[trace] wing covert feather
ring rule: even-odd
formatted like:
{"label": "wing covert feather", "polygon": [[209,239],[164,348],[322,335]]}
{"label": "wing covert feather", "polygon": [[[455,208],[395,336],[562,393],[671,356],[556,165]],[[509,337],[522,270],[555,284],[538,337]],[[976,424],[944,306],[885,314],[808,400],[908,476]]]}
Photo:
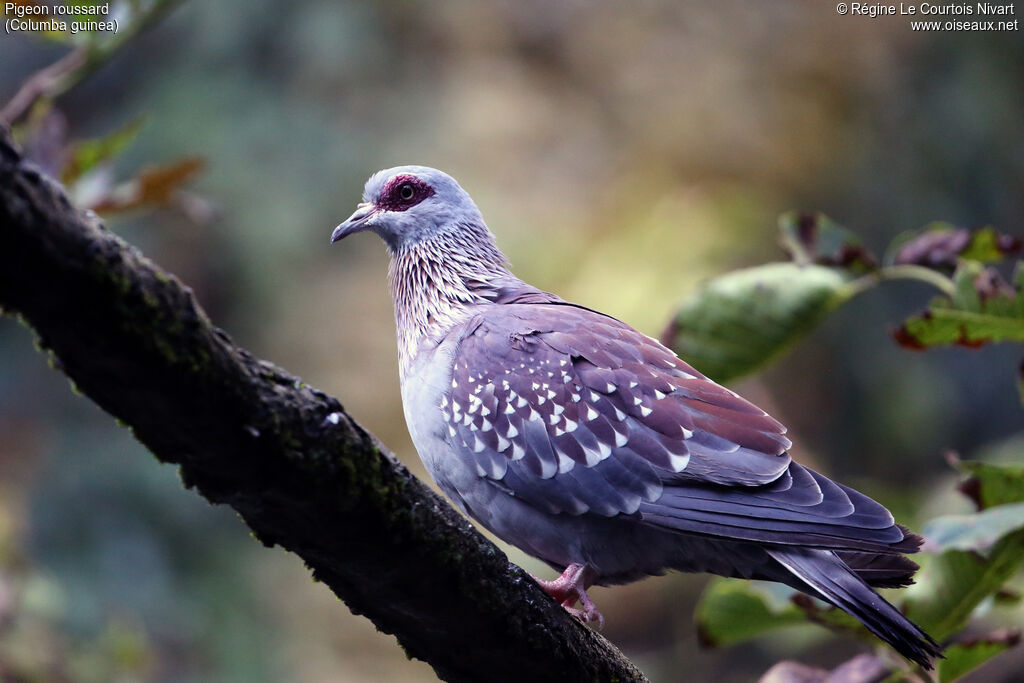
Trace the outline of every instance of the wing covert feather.
{"label": "wing covert feather", "polygon": [[676,478],[722,484],[766,484],[778,478],[790,463],[784,426],[731,391],[713,383],[654,340],[613,319],[577,306],[553,304],[512,304],[495,309],[468,324],[457,353],[450,391],[441,401],[450,443],[475,467],[479,476],[502,482],[509,491],[554,512],[633,514],[642,502],[656,500],[665,484]]}

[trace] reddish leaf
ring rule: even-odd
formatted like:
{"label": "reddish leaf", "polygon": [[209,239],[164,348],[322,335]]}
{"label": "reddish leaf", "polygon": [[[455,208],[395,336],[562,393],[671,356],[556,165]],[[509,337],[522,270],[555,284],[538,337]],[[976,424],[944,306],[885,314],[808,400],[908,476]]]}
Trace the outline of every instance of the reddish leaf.
{"label": "reddish leaf", "polygon": [[117,188],[109,195],[90,208],[98,213],[110,213],[127,210],[149,205],[164,205],[168,203],[176,191],[203,168],[204,162],[199,157],[187,157],[166,165],[145,168],[138,177],[123,184]]}

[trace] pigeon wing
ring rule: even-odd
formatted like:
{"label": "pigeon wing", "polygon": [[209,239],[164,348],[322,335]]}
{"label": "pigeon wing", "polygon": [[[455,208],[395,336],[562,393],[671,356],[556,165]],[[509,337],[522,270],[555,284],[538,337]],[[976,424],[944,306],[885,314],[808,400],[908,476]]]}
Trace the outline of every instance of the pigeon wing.
{"label": "pigeon wing", "polygon": [[882,505],[791,461],[784,427],[762,410],[701,374],[657,342],[615,319],[575,305],[559,303],[523,304],[493,307],[467,324],[456,355],[451,390],[441,401],[449,440],[456,453],[496,486],[552,514],[632,515],[644,523],[678,531],[760,542],[808,544],[856,550],[909,551],[916,547],[918,538],[905,534]]}
{"label": "pigeon wing", "polygon": [[475,467],[479,475],[500,483],[513,493],[553,512],[616,514],[636,512],[641,502],[659,499],[667,481],[689,479],[726,485],[757,485],[775,481],[790,465],[784,427],[763,411],[700,374],[660,344],[612,318],[571,304],[509,304],[489,309],[467,325],[457,353],[450,392],[441,400],[450,444]]}

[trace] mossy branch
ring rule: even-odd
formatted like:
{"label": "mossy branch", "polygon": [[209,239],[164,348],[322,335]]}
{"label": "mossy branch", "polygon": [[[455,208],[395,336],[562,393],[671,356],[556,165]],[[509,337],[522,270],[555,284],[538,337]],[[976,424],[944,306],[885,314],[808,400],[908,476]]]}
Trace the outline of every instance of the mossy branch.
{"label": "mossy branch", "polygon": [[205,316],[190,289],[103,227],[95,215],[76,211],[59,185],[22,160],[6,128],[0,127],[0,303],[7,314],[18,314],[39,336],[40,344],[80,391],[127,425],[159,460],[180,465],[183,481],[212,502],[233,506],[264,545],[280,545],[302,557],[313,573],[356,613],[369,617],[381,631],[394,634],[409,655],[427,661],[443,679],[454,680],[643,680],[643,675],[604,639],[569,616],[461,516],[412,475],[346,413],[339,402],[237,346]]}

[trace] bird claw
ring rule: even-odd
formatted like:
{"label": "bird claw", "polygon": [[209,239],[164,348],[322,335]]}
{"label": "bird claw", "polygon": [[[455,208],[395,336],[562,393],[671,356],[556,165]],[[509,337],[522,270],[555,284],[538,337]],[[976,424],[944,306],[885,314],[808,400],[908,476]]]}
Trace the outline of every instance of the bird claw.
{"label": "bird claw", "polygon": [[586,624],[594,624],[597,630],[603,630],[604,626],[604,618],[590,599],[584,593],[580,601],[584,609],[579,609],[562,603],[563,608],[568,612]]}
{"label": "bird claw", "polygon": [[[595,624],[598,630],[603,629],[604,625],[604,618],[586,592],[594,578],[591,570],[584,565],[570,564],[563,572],[559,578],[549,581],[533,577],[540,587],[562,605],[565,610],[587,624]],[[573,607],[578,601],[580,609]]]}

